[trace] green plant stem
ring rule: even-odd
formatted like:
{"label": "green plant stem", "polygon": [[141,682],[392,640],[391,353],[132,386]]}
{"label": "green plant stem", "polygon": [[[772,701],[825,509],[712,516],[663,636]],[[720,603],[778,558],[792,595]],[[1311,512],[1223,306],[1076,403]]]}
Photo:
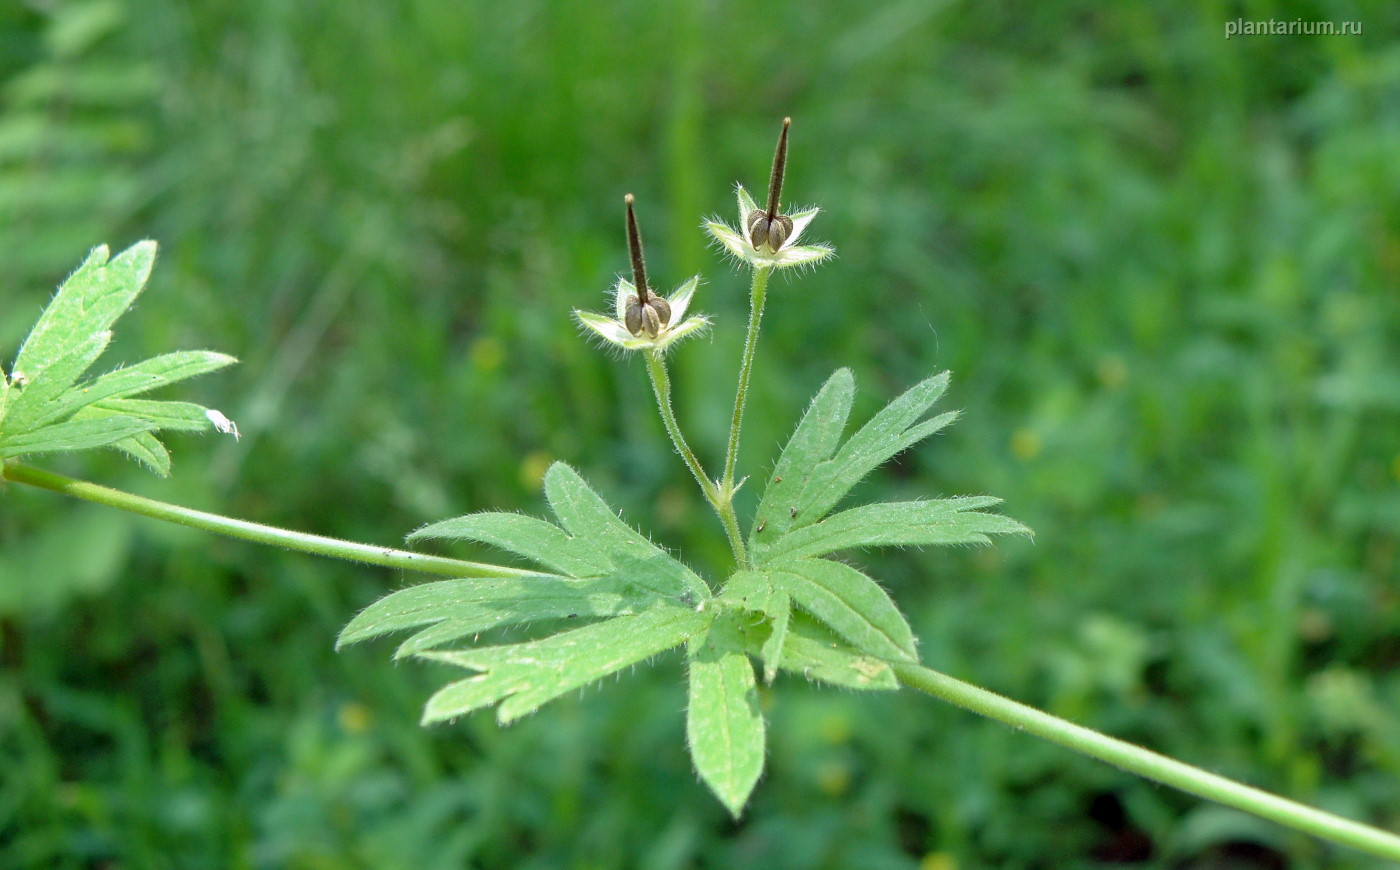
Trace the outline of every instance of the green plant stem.
{"label": "green plant stem", "polygon": [[714,482],[709,479],[695,454],[688,444],[676,418],[672,404],[670,378],[663,359],[660,353],[649,350],[646,354],[649,374],[662,420],[676,450],[681,456],[699,485],[705,497],[721,520],[738,564],[746,564],[747,556],[732,504],[732,499],[726,503],[722,498]]}
{"label": "green plant stem", "polygon": [[1069,722],[917,664],[891,663],[897,677],[904,685],[1133,773],[1303,832],[1378,856],[1400,861],[1400,836],[1328,813],[1237,782]]}
{"label": "green plant stem", "polygon": [[750,291],[750,315],[741,364],[722,481],[720,486],[722,497],[732,505],[734,489],[734,473],[737,462],[742,422],[765,302],[766,288],[771,267],[754,268]]}
{"label": "green plant stem", "polygon": [[126,511],[247,541],[317,555],[447,577],[504,577],[527,576],[537,573],[503,566],[446,558],[297,532],[190,509],[86,482],[16,463],[0,465],[0,478],[39,487]]}

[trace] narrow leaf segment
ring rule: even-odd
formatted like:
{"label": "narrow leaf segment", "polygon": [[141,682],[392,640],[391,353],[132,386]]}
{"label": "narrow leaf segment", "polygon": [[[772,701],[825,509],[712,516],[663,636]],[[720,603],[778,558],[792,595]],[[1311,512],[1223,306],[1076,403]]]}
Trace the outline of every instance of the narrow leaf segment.
{"label": "narrow leaf segment", "polygon": [[499,702],[497,717],[503,725],[538,709],[547,701],[681,644],[706,627],[712,615],[688,608],[662,604],[632,616],[623,616],[528,643],[455,651],[433,651],[417,653],[420,657],[478,671],[477,675],[449,684],[428,699],[423,718],[425,724],[444,721]]}
{"label": "narrow leaf segment", "polygon": [[689,649],[689,702],[687,710],[687,737],[692,759],[701,778],[720,799],[735,818],[739,816],[762,771],[764,762],[765,730],[753,666],[744,650],[744,645],[735,613],[717,619],[705,634],[692,639]]}

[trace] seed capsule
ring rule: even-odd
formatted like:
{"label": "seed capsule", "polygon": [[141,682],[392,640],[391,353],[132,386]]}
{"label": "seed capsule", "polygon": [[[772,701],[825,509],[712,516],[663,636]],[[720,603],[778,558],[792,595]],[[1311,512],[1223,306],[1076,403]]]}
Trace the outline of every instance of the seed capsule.
{"label": "seed capsule", "polygon": [[785,244],[793,229],[793,223],[790,217],[780,214],[770,217],[767,212],[761,209],[756,209],[749,213],[746,223],[749,239],[754,248],[760,250],[766,246],[769,251],[776,252]]}
{"label": "seed capsule", "polygon": [[670,304],[663,298],[652,294],[644,302],[636,295],[630,296],[624,311],[625,326],[634,337],[644,332],[651,338],[656,338],[664,327],[668,325],[671,314]]}

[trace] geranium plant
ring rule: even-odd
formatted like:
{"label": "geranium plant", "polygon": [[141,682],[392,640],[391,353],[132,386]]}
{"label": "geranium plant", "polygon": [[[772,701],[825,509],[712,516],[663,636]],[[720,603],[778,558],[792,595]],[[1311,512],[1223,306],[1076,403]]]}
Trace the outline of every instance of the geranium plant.
{"label": "geranium plant", "polygon": [[[737,224],[708,220],[702,226],[719,248],[749,272],[750,310],[722,470],[715,476],[701,465],[674,410],[665,354],[713,325],[709,317],[691,312],[700,282],[693,276],[668,295],[653,287],[647,273],[633,197],[624,198],[631,274],[612,287],[610,313],[573,312],[586,335],[622,352],[641,354],[665,429],[728,539],[732,561],[717,571],[699,571],[624,519],[570,466],[556,462],[543,477],[550,518],[487,511],[433,523],[408,535],[410,542],[464,539],[522,557],[532,568],[466,561],[315,536],[200,512],[60,476],[19,462],[20,457],[110,446],[165,475],[171,459],[158,434],[167,430],[215,430],[237,436],[236,425],[215,409],[146,395],[188,377],[218,370],[234,359],[211,351],[172,352],[92,378],[86,375],[108,344],[113,324],[141,292],[155,260],[156,245],[143,241],[115,257],[98,247],[62,286],[0,378],[0,460],[4,478],[245,540],[444,577],[392,593],[349,620],[337,642],[344,645],[407,630],[394,655],[450,664],[462,671],[426,700],[424,724],[448,721],[492,706],[503,724],[535,711],[552,699],[674,648],[686,659],[687,741],[696,772],[733,815],[740,815],[764,768],[765,728],[757,687],[785,673],[847,689],[924,692],[1132,772],[1375,855],[1400,859],[1400,837],[1235,782],[1054,717],[928,668],[920,662],[914,631],[881,584],[860,568],[860,551],[871,547],[991,543],[993,536],[1030,534],[1019,522],[991,510],[999,500],[980,496],[850,505],[845,498],[866,474],[954,422],[957,412],[930,413],[949,385],[947,372],[919,381],[858,427],[848,425],[855,383],[849,369],[835,371],[815,396],[776,460],[739,478],[740,440],[770,278],[776,270],[818,265],[832,256],[833,248],[805,240],[818,209],[784,209],[781,199],[790,133],[785,119],[773,161],[766,201],[761,205],[737,185]],[[734,494],[748,481],[762,493],[753,517],[738,516]],[[492,633],[510,626],[527,632],[504,635]]]}

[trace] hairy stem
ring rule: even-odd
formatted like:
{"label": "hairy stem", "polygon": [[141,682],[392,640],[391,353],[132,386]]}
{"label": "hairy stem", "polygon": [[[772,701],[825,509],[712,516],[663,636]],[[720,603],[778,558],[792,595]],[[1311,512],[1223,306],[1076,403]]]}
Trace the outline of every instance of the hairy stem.
{"label": "hairy stem", "polygon": [[688,444],[676,418],[672,404],[670,379],[661,354],[649,349],[646,354],[649,374],[662,420],[676,450],[681,456],[699,485],[705,497],[721,520],[738,564],[743,566],[747,561],[747,555],[732,504],[732,500],[724,501],[714,482],[709,479],[695,454]]}
{"label": "hairy stem", "polygon": [[904,685],[1115,766],[1126,771],[1312,835],[1382,857],[1400,860],[1400,836],[1328,813],[1237,782],[1072,723],[917,664],[891,663],[897,677]]}
{"label": "hairy stem", "polygon": [[763,312],[768,278],[772,267],[754,268],[750,292],[751,302],[750,316],[741,365],[721,487],[722,494],[732,505],[734,474],[738,454],[741,428]]}
{"label": "hairy stem", "polygon": [[287,530],[195,510],[135,495],[20,464],[11,463],[0,466],[0,478],[50,490],[122,510],[251,542],[317,555],[447,577],[503,577],[528,576],[536,572],[489,564],[451,559]]}

